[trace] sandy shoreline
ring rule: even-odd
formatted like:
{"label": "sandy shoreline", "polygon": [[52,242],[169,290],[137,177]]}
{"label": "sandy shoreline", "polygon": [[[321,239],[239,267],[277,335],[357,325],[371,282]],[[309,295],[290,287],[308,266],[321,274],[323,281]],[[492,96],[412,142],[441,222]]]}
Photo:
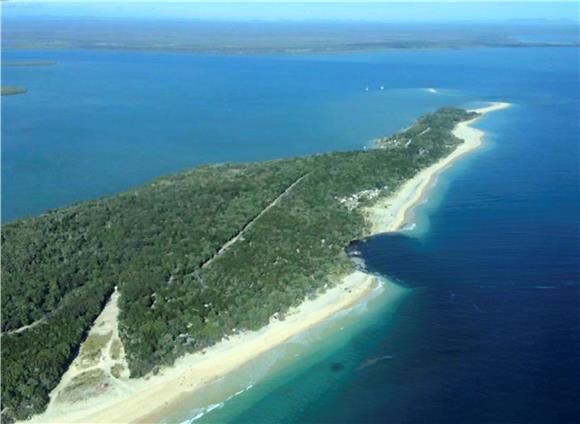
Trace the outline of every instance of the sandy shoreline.
{"label": "sandy shoreline", "polygon": [[158,375],[145,379],[126,380],[126,384],[123,389],[100,395],[96,398],[74,404],[59,404],[52,402],[46,412],[26,422],[48,423],[53,422],[102,423],[155,422],[153,417],[162,416],[164,408],[170,410],[172,403],[233,371],[254,358],[341,311],[347,309],[370,295],[379,285],[376,277],[356,271],[344,278],[340,284],[314,299],[305,301],[297,308],[290,311],[284,321],[273,320],[266,326],[256,332],[246,332],[223,341],[205,350],[205,354],[197,353],[186,355],[178,359],[172,367],[164,368]]}
{"label": "sandy shoreline", "polygon": [[455,161],[465,155],[480,147],[485,134],[483,131],[470,126],[486,114],[510,107],[510,103],[496,102],[486,107],[470,110],[482,114],[477,118],[459,123],[453,130],[453,134],[457,137],[464,140],[452,153],[429,167],[424,169],[412,178],[404,183],[398,191],[389,197],[379,200],[374,206],[365,209],[366,217],[371,226],[369,235],[397,231],[404,227],[414,207],[421,203],[428,190],[432,186],[438,175]]}
{"label": "sandy shoreline", "polygon": [[[357,271],[344,278],[339,285],[330,289],[313,300],[308,300],[290,312],[284,321],[274,320],[258,331],[242,333],[205,350],[205,354],[195,353],[179,358],[172,367],[164,368],[158,375],[134,380],[125,380],[122,387],[88,400],[72,405],[59,405],[52,402],[46,412],[33,418],[31,422],[53,422],[104,423],[151,422],[171,409],[171,405],[187,394],[199,389],[233,371],[260,355],[315,325],[369,297],[378,285],[376,277]],[[470,127],[477,119],[458,124],[454,130],[455,135],[465,141],[448,156],[424,170],[408,181],[393,195],[380,201],[374,206],[364,210],[371,226],[371,234],[398,230],[403,227],[410,211],[423,197],[438,174],[455,160],[480,146],[484,135],[483,131]],[[474,110],[483,114],[509,107],[508,103],[494,103],[487,107]]]}

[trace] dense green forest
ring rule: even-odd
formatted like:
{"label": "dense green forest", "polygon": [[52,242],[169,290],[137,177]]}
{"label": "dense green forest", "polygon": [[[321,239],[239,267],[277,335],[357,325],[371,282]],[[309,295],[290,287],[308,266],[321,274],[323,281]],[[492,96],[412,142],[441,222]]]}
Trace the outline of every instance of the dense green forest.
{"label": "dense green forest", "polygon": [[[3,419],[25,418],[44,409],[52,389],[75,356],[84,337],[115,285],[120,289],[120,330],[132,376],[137,378],[173,362],[179,355],[205,348],[241,330],[261,328],[275,312],[282,316],[290,307],[334,284],[354,267],[343,251],[350,241],[362,237],[367,229],[360,208],[350,209],[340,200],[367,189],[386,195],[417,172],[450,152],[461,141],[450,133],[455,124],[476,115],[456,108],[445,108],[421,118],[406,131],[379,141],[377,149],[334,153],[253,164],[227,164],[201,167],[189,172],[158,179],[147,186],[118,195],[51,211],[38,217],[2,226],[2,401]],[[222,253],[220,248],[239,235]],[[374,200],[364,198],[361,206]]]}

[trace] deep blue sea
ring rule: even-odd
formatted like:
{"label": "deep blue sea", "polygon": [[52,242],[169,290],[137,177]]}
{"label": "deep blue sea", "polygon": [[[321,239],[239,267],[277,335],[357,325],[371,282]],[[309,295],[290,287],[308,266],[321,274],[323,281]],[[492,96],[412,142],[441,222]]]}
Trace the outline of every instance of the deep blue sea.
{"label": "deep blue sea", "polygon": [[[514,107],[491,114],[477,124],[488,133],[484,147],[442,173],[425,204],[418,207],[409,228],[398,235],[378,235],[360,244],[369,269],[398,284],[385,283],[383,292],[351,312],[295,338],[180,406],[166,421],[253,423],[580,423],[580,189],[580,76],[578,48],[528,48],[260,57],[230,57],[148,53],[59,51],[6,51],[5,59],[55,59],[57,66],[39,68],[3,68],[3,84],[28,86],[28,94],[2,98],[2,210],[4,222],[76,201],[113,193],[201,163],[257,160],[363,147],[373,138],[406,127],[419,115],[443,105],[476,106],[491,100],[512,102]],[[223,403],[226,385],[232,397]]]}

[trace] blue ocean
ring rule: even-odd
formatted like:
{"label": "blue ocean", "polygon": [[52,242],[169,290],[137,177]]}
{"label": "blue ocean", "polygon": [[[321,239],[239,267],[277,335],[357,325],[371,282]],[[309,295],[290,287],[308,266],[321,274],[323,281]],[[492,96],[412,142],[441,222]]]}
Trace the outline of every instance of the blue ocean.
{"label": "blue ocean", "polygon": [[77,201],[112,194],[173,172],[209,162],[251,161],[365,147],[375,138],[406,127],[418,116],[444,105],[479,106],[488,101],[508,101],[513,107],[490,114],[476,124],[487,133],[484,147],[443,172],[402,233],[376,236],[359,243],[368,269],[384,278],[383,289],[369,301],[263,355],[203,393],[185,399],[162,422],[253,423],[580,423],[580,86],[579,51],[575,48],[518,48],[284,56],[237,57],[150,53],[62,51],[4,51],[4,60],[57,60],[55,67],[3,68],[3,84],[28,86],[28,94],[2,98],[2,220],[6,222]]}

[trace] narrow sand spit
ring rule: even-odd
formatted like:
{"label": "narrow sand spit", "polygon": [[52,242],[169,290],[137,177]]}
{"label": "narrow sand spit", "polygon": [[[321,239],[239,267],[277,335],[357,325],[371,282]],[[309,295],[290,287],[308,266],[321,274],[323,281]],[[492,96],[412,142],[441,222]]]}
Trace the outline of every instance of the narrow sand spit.
{"label": "narrow sand spit", "polygon": [[459,158],[481,146],[485,133],[471,125],[486,114],[492,112],[510,107],[510,103],[497,102],[485,107],[470,111],[481,113],[481,116],[471,120],[459,123],[453,130],[453,134],[464,141],[449,155],[420,172],[412,178],[404,183],[402,187],[395,193],[387,198],[381,199],[374,205],[365,210],[367,219],[371,225],[371,229],[368,235],[398,231],[404,226],[410,212],[423,198],[425,194],[432,185],[437,175]]}
{"label": "narrow sand spit", "polygon": [[[150,422],[154,416],[160,416],[185,394],[199,389],[233,371],[254,358],[337,313],[368,297],[378,284],[376,277],[357,271],[344,278],[340,284],[314,299],[306,301],[289,313],[284,321],[272,319],[270,324],[255,332],[246,332],[223,341],[202,352],[184,356],[178,359],[174,366],[163,369],[158,375],[133,380],[121,379],[120,383],[98,395],[72,404],[59,402],[56,397],[62,388],[60,383],[51,396],[51,402],[46,412],[33,418],[31,422],[48,423],[109,423]],[[368,219],[372,226],[371,234],[389,231],[397,231],[404,225],[408,212],[420,201],[426,190],[430,187],[435,176],[457,159],[480,146],[484,135],[483,131],[470,127],[477,119],[458,124],[454,130],[455,135],[465,141],[450,155],[422,171],[406,183],[392,196],[378,201],[376,205],[365,210]],[[484,114],[509,107],[508,103],[494,103],[489,106],[474,111]],[[108,369],[110,365],[106,358],[101,366]],[[71,377],[66,374],[62,382],[70,381]],[[106,307],[101,316],[106,313]]]}

